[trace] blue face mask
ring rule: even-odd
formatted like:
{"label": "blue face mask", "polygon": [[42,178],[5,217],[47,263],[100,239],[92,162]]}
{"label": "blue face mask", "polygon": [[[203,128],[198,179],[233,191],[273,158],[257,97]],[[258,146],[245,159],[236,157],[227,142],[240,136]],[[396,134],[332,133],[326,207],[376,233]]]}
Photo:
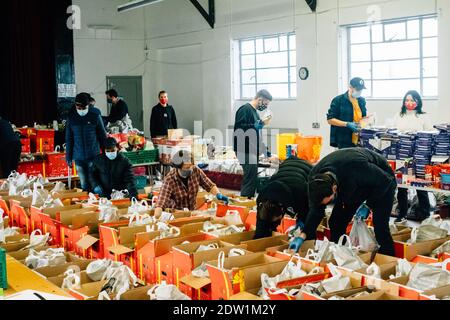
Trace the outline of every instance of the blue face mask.
{"label": "blue face mask", "polygon": [[89,113],[89,109],[83,110],[78,110],[77,108],[77,113],[78,113],[80,117],[84,117]]}
{"label": "blue face mask", "polygon": [[112,152],[105,152],[106,157],[110,160],[112,161],[116,159],[118,154],[118,152],[116,151]]}
{"label": "blue face mask", "polygon": [[362,95],[362,91],[355,91],[352,93],[352,97],[356,99],[360,98]]}

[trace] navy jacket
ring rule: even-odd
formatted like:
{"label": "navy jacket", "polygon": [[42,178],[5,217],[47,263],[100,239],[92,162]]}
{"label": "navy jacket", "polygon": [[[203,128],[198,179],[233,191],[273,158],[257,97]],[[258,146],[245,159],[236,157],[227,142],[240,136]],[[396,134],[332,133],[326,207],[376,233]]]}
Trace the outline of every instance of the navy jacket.
{"label": "navy jacket", "polygon": [[[353,106],[349,98],[349,94],[347,91],[346,93],[335,98],[332,102],[329,110],[327,116],[327,120],[336,119],[346,122],[354,122],[354,117]],[[330,145],[339,149],[351,147],[355,146],[352,142],[352,133],[351,129],[331,126],[331,132]],[[359,105],[361,109],[363,117],[367,117],[366,100],[363,98],[358,98]]]}
{"label": "navy jacket", "polygon": [[104,143],[107,135],[101,118],[98,114],[90,110],[88,114],[84,117],[79,116],[73,109],[69,115],[66,127],[66,158],[68,162],[80,160],[79,161],[91,160],[100,154],[100,150],[104,147]]}
{"label": "navy jacket", "polygon": [[[330,172],[336,176],[338,185],[337,197],[336,202],[351,205],[360,204],[367,200],[368,204],[378,204],[383,202],[387,193],[395,189],[397,185],[395,175],[391,167],[386,159],[380,155],[372,151],[361,148],[350,148],[337,151],[327,156],[314,167],[310,174],[309,181],[317,174],[322,174]],[[304,231],[310,240],[315,238],[317,228],[325,215],[325,206],[310,202],[309,206],[310,210]]]}
{"label": "navy jacket", "polygon": [[18,134],[15,133],[10,123],[4,119],[0,118],[0,147],[3,147],[8,144],[12,142],[16,142],[20,140]]}
{"label": "navy jacket", "polygon": [[159,105],[154,106],[152,110],[150,125],[151,137],[155,138],[159,136],[168,136],[168,129],[178,129],[177,117],[175,111],[173,107],[169,105],[167,107],[163,107],[160,103]]}
{"label": "navy jacket", "polygon": [[132,166],[129,160],[119,153],[116,159],[112,161],[108,159],[105,155],[98,155],[95,159],[90,170],[90,180],[93,187],[100,186],[105,194],[100,195],[109,198],[113,189],[119,191],[127,189],[129,192],[131,198],[137,198],[138,194],[135,182],[135,178],[132,171]]}

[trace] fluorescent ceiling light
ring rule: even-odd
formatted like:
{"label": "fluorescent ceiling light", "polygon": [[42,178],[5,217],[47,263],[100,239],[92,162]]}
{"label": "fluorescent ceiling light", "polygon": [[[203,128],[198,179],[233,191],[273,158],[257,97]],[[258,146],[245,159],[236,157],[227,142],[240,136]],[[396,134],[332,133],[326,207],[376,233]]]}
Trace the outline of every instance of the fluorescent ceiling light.
{"label": "fluorescent ceiling light", "polygon": [[132,1],[128,3],[122,5],[118,7],[118,12],[124,12],[129,11],[135,9],[141,8],[147,5],[158,3],[164,0],[135,0],[137,1]]}

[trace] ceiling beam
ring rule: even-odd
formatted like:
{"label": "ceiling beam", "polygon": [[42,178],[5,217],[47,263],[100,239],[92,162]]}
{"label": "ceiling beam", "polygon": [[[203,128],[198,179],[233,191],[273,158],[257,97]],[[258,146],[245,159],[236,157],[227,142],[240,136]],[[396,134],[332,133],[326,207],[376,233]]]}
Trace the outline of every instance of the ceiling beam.
{"label": "ceiling beam", "polygon": [[315,12],[317,7],[317,0],[305,0],[306,2],[313,12]]}
{"label": "ceiling beam", "polygon": [[208,0],[209,8],[208,12],[204,9],[202,5],[197,1],[199,0],[190,0],[190,1],[200,13],[212,28],[214,29],[215,25],[215,0]]}

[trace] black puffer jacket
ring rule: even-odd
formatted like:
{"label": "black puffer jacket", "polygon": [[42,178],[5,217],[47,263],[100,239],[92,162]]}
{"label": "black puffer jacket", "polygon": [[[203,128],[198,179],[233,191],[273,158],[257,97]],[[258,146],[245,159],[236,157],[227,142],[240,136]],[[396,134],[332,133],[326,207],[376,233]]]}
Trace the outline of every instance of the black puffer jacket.
{"label": "black puffer jacket", "polygon": [[[298,222],[304,223],[309,212],[308,189],[308,179],[309,175],[312,170],[312,165],[306,161],[295,158],[291,158],[281,164],[279,170],[270,180],[268,184],[260,194],[257,200],[258,205],[268,200],[276,204],[280,204],[285,208],[292,208],[297,215]],[[276,226],[270,222],[264,222],[258,219],[257,228],[257,234],[258,238],[271,235],[272,231],[275,231]]]}
{"label": "black puffer jacket", "polygon": [[117,157],[114,161],[109,160],[105,155],[101,155],[96,158],[93,163],[90,172],[90,177],[91,183],[94,188],[98,186],[102,187],[104,194],[102,196],[109,198],[113,190],[128,190],[130,194],[130,198],[137,197],[138,193],[135,182],[135,178],[132,172],[132,166],[129,160],[119,153]]}

